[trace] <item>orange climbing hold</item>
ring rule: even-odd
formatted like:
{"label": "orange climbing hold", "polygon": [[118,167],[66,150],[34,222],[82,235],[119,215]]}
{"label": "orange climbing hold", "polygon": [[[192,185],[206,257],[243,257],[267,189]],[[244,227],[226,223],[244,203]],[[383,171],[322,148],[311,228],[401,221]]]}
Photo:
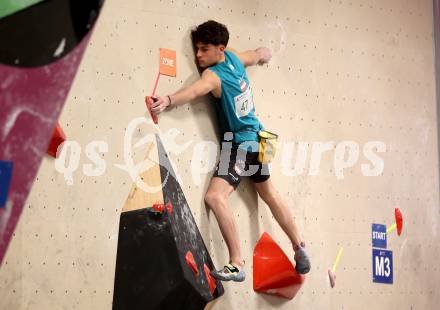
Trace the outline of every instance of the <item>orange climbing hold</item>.
{"label": "orange climbing hold", "polygon": [[254,249],[253,260],[253,287],[256,292],[275,295],[289,299],[293,299],[299,290],[306,277],[297,274],[293,265],[286,255],[274,240],[265,231]]}

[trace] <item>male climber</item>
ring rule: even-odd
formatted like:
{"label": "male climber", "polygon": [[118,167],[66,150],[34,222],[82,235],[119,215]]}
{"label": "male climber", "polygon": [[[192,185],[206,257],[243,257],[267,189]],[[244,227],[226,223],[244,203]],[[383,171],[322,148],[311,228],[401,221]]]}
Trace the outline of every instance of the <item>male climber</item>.
{"label": "male climber", "polygon": [[[173,94],[157,97],[152,106],[152,113],[159,114],[167,108],[184,104],[193,100],[198,97],[211,93],[215,97],[221,135],[223,139],[220,158],[205,197],[206,204],[214,213],[223,236],[228,248],[230,260],[221,270],[211,272],[215,278],[225,281],[235,281],[240,282],[245,280],[244,264],[241,254],[239,236],[232,212],[228,206],[228,199],[230,195],[238,186],[244,174],[254,167],[254,173],[249,176],[258,194],[269,207],[274,217],[291,241],[295,253],[296,271],[300,274],[304,274],[310,271],[310,262],[291,212],[286,202],[277,192],[271,181],[268,164],[258,162],[258,151],[255,147],[259,140],[258,132],[264,128],[255,115],[252,91],[246,72],[245,67],[253,65],[261,65],[267,63],[271,58],[270,50],[263,47],[251,51],[239,52],[226,48],[229,38],[229,33],[225,25],[209,20],[192,30],[191,37],[198,65],[202,71],[201,78],[189,86],[181,89]],[[227,151],[225,145],[229,145]]]}

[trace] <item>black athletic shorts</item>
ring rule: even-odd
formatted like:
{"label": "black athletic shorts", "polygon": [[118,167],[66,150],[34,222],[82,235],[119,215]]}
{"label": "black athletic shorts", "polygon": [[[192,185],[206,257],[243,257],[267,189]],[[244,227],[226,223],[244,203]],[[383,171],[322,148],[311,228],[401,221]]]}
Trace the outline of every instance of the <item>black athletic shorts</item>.
{"label": "black athletic shorts", "polygon": [[225,180],[236,189],[241,181],[242,177],[247,176],[254,182],[257,183],[264,182],[270,178],[270,164],[261,164],[258,160],[258,152],[242,151],[244,150],[238,148],[238,146],[233,144],[229,158],[226,151],[221,150],[220,155],[220,159],[215,169],[213,177],[219,177]]}

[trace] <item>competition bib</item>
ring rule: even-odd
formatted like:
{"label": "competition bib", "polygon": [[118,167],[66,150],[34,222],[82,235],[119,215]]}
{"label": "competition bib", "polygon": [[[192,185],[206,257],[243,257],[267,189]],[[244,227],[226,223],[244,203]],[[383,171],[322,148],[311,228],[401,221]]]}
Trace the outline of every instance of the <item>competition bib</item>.
{"label": "competition bib", "polygon": [[234,96],[235,108],[235,112],[238,118],[243,117],[247,115],[251,112],[254,107],[252,92],[250,87],[247,87],[246,91],[239,95],[235,97]]}

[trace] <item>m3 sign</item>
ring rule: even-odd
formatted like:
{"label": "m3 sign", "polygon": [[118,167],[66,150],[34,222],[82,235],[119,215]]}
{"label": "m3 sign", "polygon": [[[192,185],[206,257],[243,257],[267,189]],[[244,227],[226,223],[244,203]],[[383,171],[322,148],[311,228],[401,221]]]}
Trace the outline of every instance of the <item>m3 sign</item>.
{"label": "m3 sign", "polygon": [[[393,284],[393,260],[392,251],[386,250],[387,246],[387,229],[385,225],[379,224],[372,224],[372,264],[373,282],[378,283]],[[379,248],[381,249],[374,249]]]}
{"label": "m3 sign", "polygon": [[373,273],[373,282],[378,283],[393,284],[393,262],[392,251],[385,250],[373,249],[372,255]]}

